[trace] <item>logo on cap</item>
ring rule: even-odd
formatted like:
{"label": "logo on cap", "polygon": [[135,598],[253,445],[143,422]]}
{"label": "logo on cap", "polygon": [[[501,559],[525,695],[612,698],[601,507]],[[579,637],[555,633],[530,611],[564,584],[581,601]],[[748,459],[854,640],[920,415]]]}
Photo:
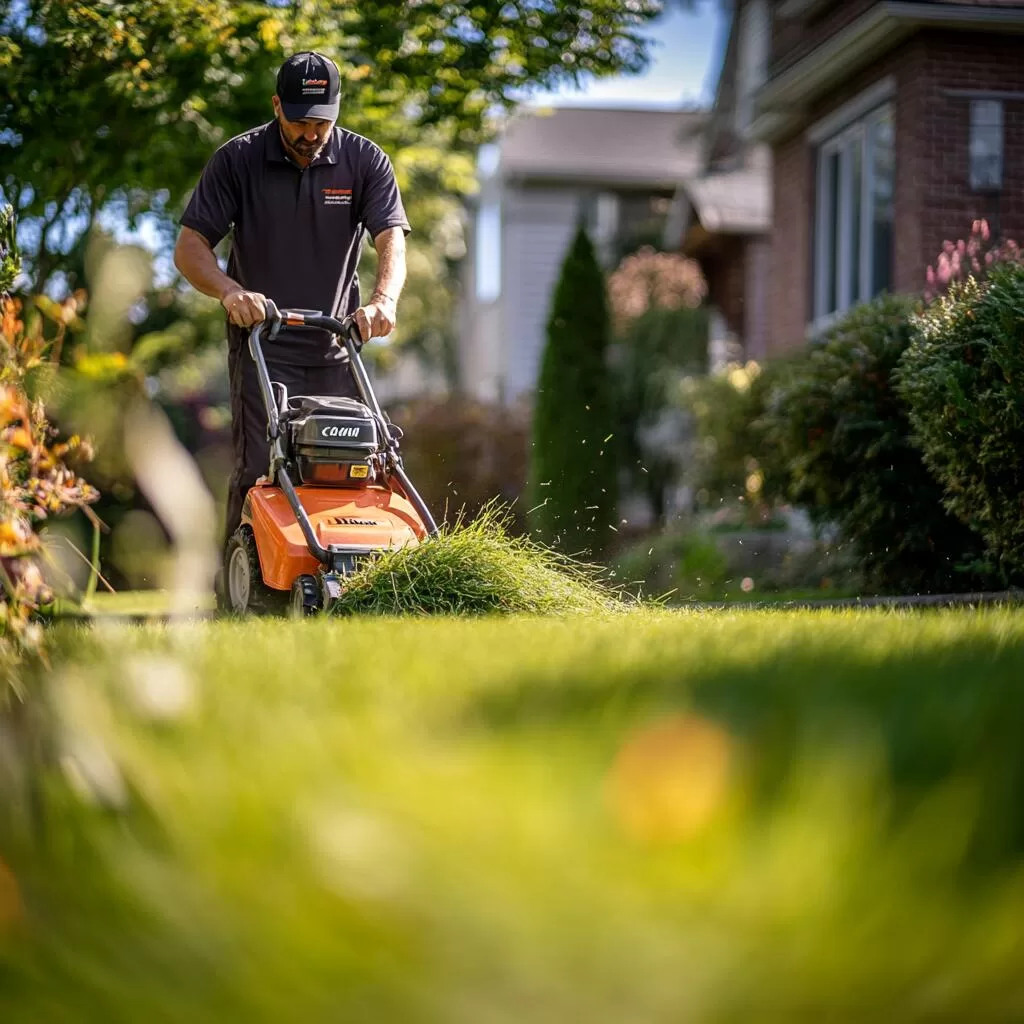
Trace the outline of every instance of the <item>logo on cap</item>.
{"label": "logo on cap", "polygon": [[277,78],[277,95],[282,105],[284,116],[292,122],[308,117],[335,120],[339,114],[340,84],[337,67],[332,60],[316,52],[305,51],[291,57],[281,65]]}

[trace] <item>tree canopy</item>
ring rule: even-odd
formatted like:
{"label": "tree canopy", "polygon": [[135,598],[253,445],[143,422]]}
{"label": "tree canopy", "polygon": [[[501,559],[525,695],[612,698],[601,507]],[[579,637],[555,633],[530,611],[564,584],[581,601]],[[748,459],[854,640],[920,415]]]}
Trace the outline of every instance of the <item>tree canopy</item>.
{"label": "tree canopy", "polygon": [[403,186],[426,176],[436,188],[455,190],[466,185],[467,164],[452,158],[487,136],[492,113],[515,103],[530,87],[549,88],[587,76],[640,70],[648,59],[643,25],[662,11],[663,0],[520,0],[459,3],[436,0],[265,0],[0,0],[0,186],[34,236],[24,238],[34,286],[41,288],[103,209],[118,211],[131,222],[144,212],[171,219],[216,145],[240,131],[269,119],[275,69],[287,53],[314,47],[334,58],[342,74],[342,124],[379,142],[394,156]]}

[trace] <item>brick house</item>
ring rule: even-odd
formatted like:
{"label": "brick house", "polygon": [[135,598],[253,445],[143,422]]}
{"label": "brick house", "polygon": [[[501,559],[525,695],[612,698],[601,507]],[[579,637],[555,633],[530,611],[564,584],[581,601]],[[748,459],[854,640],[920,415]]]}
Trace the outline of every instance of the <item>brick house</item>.
{"label": "brick house", "polygon": [[[719,301],[727,309],[752,357],[796,346],[848,308],[883,291],[917,293],[944,240],[966,237],[973,219],[986,216],[997,235],[1024,239],[1024,3],[940,0],[735,0],[733,22],[713,115],[706,130],[704,180],[729,167],[770,176],[770,229],[763,237],[748,231],[741,243],[701,219],[700,180],[683,182],[682,246],[702,258],[711,251],[709,280],[717,276]],[[752,321],[763,321],[764,332],[751,331]],[[767,254],[761,263],[751,253]]]}

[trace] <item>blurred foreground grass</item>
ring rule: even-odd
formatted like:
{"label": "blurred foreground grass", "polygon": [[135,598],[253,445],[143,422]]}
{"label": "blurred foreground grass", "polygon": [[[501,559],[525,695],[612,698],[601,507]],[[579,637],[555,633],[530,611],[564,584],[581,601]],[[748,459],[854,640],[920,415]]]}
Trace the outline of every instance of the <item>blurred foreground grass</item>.
{"label": "blurred foreground grass", "polygon": [[[0,806],[0,1022],[412,1022],[947,1021],[1018,1020],[1024,1013],[1024,613],[1003,611],[914,614],[734,612],[713,614],[636,612],[604,618],[200,623],[182,627],[64,626],[54,667],[0,737],[5,785]],[[53,766],[18,772],[33,755]]]}

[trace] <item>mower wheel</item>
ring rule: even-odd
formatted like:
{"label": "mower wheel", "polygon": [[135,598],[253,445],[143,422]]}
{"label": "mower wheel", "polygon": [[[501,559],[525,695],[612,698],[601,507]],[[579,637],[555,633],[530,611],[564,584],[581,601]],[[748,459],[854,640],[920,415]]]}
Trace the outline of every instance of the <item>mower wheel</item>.
{"label": "mower wheel", "polygon": [[254,534],[250,526],[242,524],[228,542],[225,558],[224,587],[227,611],[237,614],[279,614],[287,608],[288,593],[269,588],[263,581]]}
{"label": "mower wheel", "polygon": [[307,574],[302,574],[294,580],[291,591],[290,613],[293,618],[300,618],[316,615],[321,609],[322,604],[319,584],[314,576]]}

